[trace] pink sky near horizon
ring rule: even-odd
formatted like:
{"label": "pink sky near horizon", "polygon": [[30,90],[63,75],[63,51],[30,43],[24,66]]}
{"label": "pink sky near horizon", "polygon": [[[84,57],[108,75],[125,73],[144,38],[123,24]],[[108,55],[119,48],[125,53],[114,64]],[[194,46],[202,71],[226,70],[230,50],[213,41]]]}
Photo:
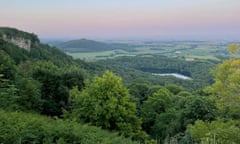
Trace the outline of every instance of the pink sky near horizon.
{"label": "pink sky near horizon", "polygon": [[90,0],[90,2],[86,2],[79,0],[69,0],[69,2],[62,0],[52,0],[51,2],[44,0],[40,2],[31,2],[30,4],[23,0],[11,0],[3,2],[0,6],[0,26],[7,26],[14,27],[38,34],[41,38],[65,38],[84,37],[88,38],[135,37],[173,36],[189,36],[193,35],[198,36],[219,35],[240,38],[240,0],[204,0],[195,2],[188,0],[169,0],[168,2],[153,0],[138,0],[140,1],[132,0],[131,2],[124,0],[121,2],[114,0],[111,1],[107,0],[101,3],[100,0]]}

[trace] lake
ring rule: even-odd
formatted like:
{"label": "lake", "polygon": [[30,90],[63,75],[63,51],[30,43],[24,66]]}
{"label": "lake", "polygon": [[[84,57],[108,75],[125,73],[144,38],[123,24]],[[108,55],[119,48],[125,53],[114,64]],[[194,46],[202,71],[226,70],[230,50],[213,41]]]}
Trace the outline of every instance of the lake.
{"label": "lake", "polygon": [[192,80],[192,78],[181,74],[175,73],[152,73],[152,75],[161,76],[173,76],[177,78],[179,78],[185,80]]}

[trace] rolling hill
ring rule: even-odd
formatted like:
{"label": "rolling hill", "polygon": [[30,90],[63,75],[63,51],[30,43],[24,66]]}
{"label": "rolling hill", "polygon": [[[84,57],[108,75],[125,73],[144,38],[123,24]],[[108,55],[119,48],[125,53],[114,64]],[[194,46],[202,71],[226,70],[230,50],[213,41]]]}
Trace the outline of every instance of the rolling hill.
{"label": "rolling hill", "polygon": [[82,52],[95,52],[106,51],[120,49],[128,51],[134,48],[135,48],[135,46],[126,44],[114,43],[106,43],[92,40],[84,39],[81,39],[77,40],[73,40],[58,44],[54,45],[59,48],[65,52],[75,53]]}

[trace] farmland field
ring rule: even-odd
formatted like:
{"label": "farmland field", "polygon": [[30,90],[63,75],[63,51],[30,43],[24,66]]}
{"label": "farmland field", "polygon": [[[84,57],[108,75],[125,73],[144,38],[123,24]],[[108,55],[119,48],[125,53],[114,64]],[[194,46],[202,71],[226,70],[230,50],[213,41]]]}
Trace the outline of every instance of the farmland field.
{"label": "farmland field", "polygon": [[132,42],[127,41],[129,42],[121,42],[129,45],[129,50],[117,49],[105,51],[95,52],[80,52],[74,53],[68,52],[66,53],[70,55],[75,59],[79,58],[88,61],[94,61],[104,59],[108,59],[115,58],[121,56],[150,56],[153,54],[158,54],[167,56],[172,57],[181,57],[186,59],[187,60],[191,61],[197,59],[201,59],[220,60],[219,57],[226,57],[227,55],[227,48],[231,43],[232,42],[221,41],[217,42],[199,41],[181,41],[177,42],[173,41],[165,42],[142,42],[136,41]]}

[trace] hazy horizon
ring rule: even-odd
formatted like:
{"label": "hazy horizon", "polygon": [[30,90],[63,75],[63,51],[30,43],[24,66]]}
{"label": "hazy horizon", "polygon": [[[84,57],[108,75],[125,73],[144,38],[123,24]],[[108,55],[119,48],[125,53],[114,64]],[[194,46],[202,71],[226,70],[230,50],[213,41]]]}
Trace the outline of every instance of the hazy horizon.
{"label": "hazy horizon", "polygon": [[179,36],[164,36],[146,37],[97,37],[91,36],[93,37],[50,37],[52,38],[46,37],[39,37],[40,40],[44,42],[59,41],[65,42],[67,41],[85,39],[99,41],[222,41],[235,42],[239,42],[240,40],[240,38],[236,37],[218,36],[208,36],[210,37],[202,36],[185,36],[187,37]]}
{"label": "hazy horizon", "polygon": [[170,0],[166,1],[154,0],[123,0],[119,1],[115,0],[107,0],[103,1],[99,0],[91,0],[87,1],[79,0],[71,0],[67,1],[61,0],[53,0],[49,1],[45,0],[39,1],[10,0],[6,1],[1,1],[0,12],[0,26],[5,26],[12,27],[37,34],[42,39],[65,39],[65,40],[85,38],[89,39],[110,40],[115,40],[119,39],[126,40],[130,39],[131,40],[240,40],[240,0],[203,0],[199,1],[181,0]]}

